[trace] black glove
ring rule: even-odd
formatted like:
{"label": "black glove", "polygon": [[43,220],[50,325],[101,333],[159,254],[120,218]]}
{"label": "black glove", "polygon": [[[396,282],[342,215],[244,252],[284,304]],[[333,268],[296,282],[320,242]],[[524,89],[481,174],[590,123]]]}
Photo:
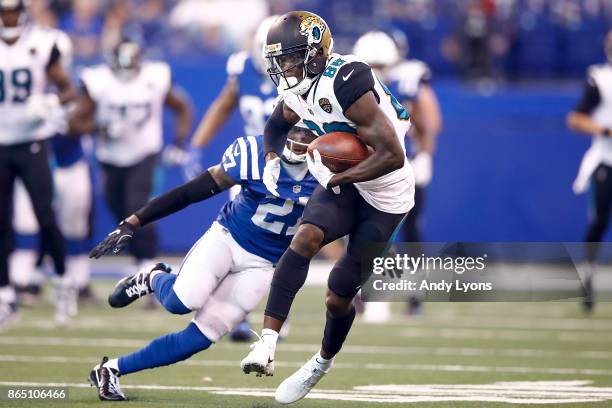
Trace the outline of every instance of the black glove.
{"label": "black glove", "polygon": [[115,230],[111,232],[108,236],[93,249],[89,252],[89,258],[93,258],[97,259],[104,255],[111,250],[115,254],[119,253],[129,242],[133,237],[135,231],[135,227],[132,224],[122,221]]}

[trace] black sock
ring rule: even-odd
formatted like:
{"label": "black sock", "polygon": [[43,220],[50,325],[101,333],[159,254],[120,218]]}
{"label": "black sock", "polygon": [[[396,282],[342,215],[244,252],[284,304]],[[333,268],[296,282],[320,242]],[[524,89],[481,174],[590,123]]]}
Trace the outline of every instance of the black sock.
{"label": "black sock", "polygon": [[356,314],[355,308],[351,305],[351,310],[347,315],[335,318],[327,311],[326,322],[322,344],[322,350],[326,356],[326,358],[331,358],[337,354],[340,350],[350,330]]}
{"label": "black sock", "polygon": [[276,266],[266,307],[265,315],[282,321],[286,320],[295,296],[304,283],[307,277],[310,259],[300,255],[288,247]]}

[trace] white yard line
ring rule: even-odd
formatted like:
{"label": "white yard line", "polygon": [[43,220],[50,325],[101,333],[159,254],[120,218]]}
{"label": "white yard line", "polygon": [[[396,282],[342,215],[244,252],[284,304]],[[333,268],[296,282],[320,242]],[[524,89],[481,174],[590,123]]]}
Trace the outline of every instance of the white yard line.
{"label": "white yard line", "polygon": [[[362,364],[344,363],[335,363],[334,369],[348,369],[353,370],[358,369],[381,370],[450,372],[505,373],[571,375],[606,376],[612,375],[612,369],[563,368],[545,368],[539,367],[505,366],[461,365],[410,364],[402,364],[366,363]],[[4,355],[0,355],[0,361],[7,362],[39,364],[73,364],[77,363],[92,364],[99,362],[100,357],[80,357],[46,356]],[[233,367],[239,370],[239,360],[210,360],[190,359],[179,364],[198,366]],[[285,362],[276,360],[275,365],[279,367],[300,367],[304,361]]]}
{"label": "white yard line", "polygon": [[[605,359],[612,359],[612,351],[592,351],[541,349],[523,349],[451,347],[381,346],[347,345],[342,348],[342,354],[407,355],[471,357],[500,357],[533,358],[571,358],[600,360]],[[150,340],[109,338],[42,337],[30,336],[21,337],[15,336],[0,336],[0,344],[15,346],[37,346],[113,348],[138,348],[143,346]],[[317,352],[318,344],[298,344],[284,343],[278,346],[280,352],[296,353]],[[213,347],[219,350],[230,350],[240,352],[247,350],[247,345],[222,342]]]}
{"label": "white yard line", "polygon": [[[372,402],[402,403],[458,401],[501,402],[519,404],[555,404],[605,401],[612,399],[612,388],[588,387],[589,382],[575,381],[549,382],[538,381],[534,382],[502,382],[490,384],[453,385],[439,384],[377,385],[356,387],[350,390],[315,389],[306,398],[315,399]],[[122,388],[127,389],[178,391],[199,391],[222,395],[258,397],[273,397],[275,390],[268,388],[239,388],[165,385],[123,385]],[[86,388],[90,386],[82,383],[56,383],[3,381],[0,385],[4,387],[25,387]]]}

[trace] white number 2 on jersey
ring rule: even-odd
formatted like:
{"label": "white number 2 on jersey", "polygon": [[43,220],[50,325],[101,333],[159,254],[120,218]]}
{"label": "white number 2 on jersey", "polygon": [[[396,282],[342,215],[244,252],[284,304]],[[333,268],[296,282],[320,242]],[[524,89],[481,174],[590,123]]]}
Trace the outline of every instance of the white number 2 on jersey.
{"label": "white number 2 on jersey", "polygon": [[[294,203],[292,200],[286,200],[282,207],[272,203],[260,204],[257,209],[251,220],[254,224],[275,234],[280,234],[286,224],[280,221],[265,221],[266,216],[269,214],[280,216],[285,216],[289,214],[293,211]],[[295,235],[301,218],[301,216],[293,226],[288,227],[285,235]]]}

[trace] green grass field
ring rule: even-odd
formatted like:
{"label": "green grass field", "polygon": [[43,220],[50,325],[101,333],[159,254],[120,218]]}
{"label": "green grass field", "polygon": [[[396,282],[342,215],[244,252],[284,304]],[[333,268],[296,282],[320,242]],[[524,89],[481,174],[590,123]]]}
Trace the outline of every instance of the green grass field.
{"label": "green grass field", "polygon": [[[425,305],[425,314],[417,318],[405,318],[399,312],[403,305],[397,304],[394,321],[384,325],[367,325],[357,319],[345,348],[338,357],[334,368],[307,399],[295,405],[301,407],[373,407],[407,405],[417,407],[519,407],[547,402],[549,406],[578,407],[612,407],[612,303],[599,303],[593,316],[586,318],[577,303],[453,303],[431,303]],[[51,304],[24,309],[20,322],[0,335],[0,387],[6,395],[6,389],[57,385],[69,389],[69,401],[44,402],[47,407],[85,407],[94,404],[109,405],[99,401],[95,389],[88,386],[86,380],[91,367],[104,355],[115,357],[132,351],[159,335],[184,328],[190,318],[172,316],[161,310],[145,311],[137,303],[123,310],[111,310],[109,306],[85,307],[70,328],[54,328]],[[274,377],[262,378],[243,375],[238,363],[248,350],[248,344],[235,344],[224,341],[180,364],[121,377],[122,386],[130,401],[119,404],[131,407],[277,407],[272,395],[276,386],[316,351],[320,342],[324,318],[322,287],[306,287],[294,305],[290,337],[277,348],[277,369]],[[24,407],[42,403],[4,400],[0,406]],[[94,289],[103,297],[111,286],[111,281],[99,281]],[[259,330],[262,313],[260,308],[250,319]]]}

